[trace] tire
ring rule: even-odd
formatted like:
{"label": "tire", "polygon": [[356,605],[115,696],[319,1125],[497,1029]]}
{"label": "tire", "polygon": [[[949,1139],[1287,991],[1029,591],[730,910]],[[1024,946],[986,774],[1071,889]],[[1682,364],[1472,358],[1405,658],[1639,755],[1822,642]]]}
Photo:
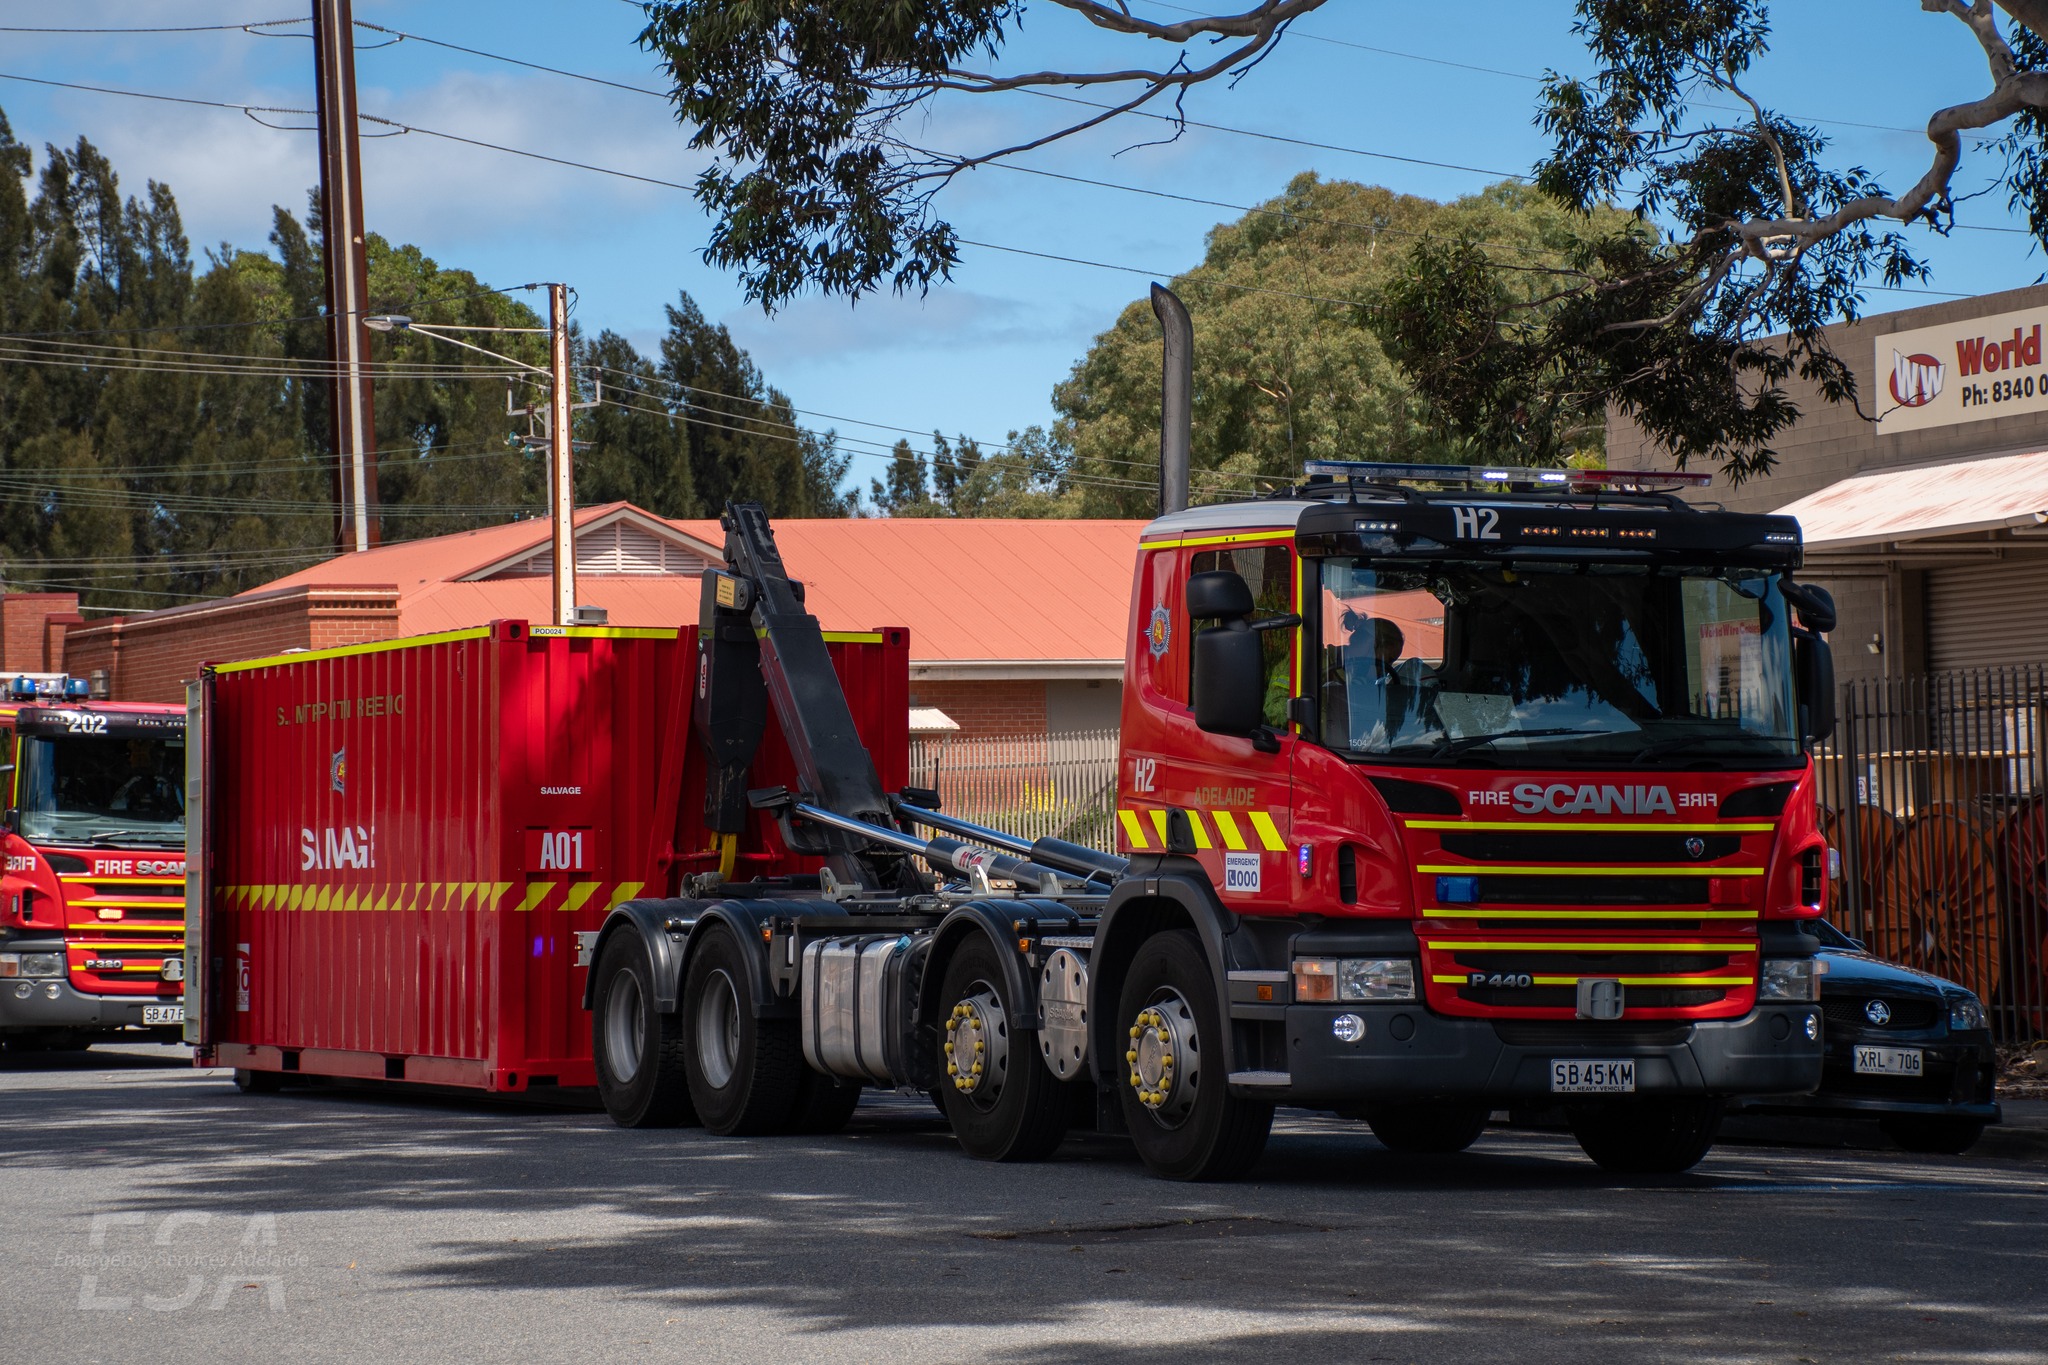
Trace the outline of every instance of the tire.
{"label": "tire", "polygon": [[[1009,1021],[1018,1017],[1024,1003],[1004,998],[998,949],[978,933],[961,944],[947,962],[940,993],[942,1016],[938,1032],[940,1095],[948,1120],[965,1153],[978,1159],[1008,1162],[1038,1161],[1050,1155],[1065,1138],[1069,1103],[1059,1081],[1043,1063],[1035,1031],[1011,1029]],[[960,1009],[973,1010],[971,1017],[957,1014]],[[982,1050],[968,1051],[970,1042]]]}
{"label": "tire", "polygon": [[1492,1114],[1490,1103],[1442,1100],[1378,1105],[1367,1110],[1365,1117],[1375,1136],[1389,1150],[1403,1154],[1446,1155],[1464,1152],[1484,1131]]}
{"label": "tire", "polygon": [[837,1133],[844,1129],[859,1104],[863,1088],[861,1083],[819,1073],[806,1065],[799,1087],[799,1096],[788,1131],[805,1135],[823,1135]]}
{"label": "tire", "polygon": [[[1141,947],[1119,991],[1119,1020],[1125,1023],[1134,1046],[1126,1053],[1117,1090],[1125,1125],[1141,1158],[1156,1176],[1182,1181],[1219,1181],[1240,1178],[1259,1160],[1270,1132],[1274,1106],[1230,1095],[1222,1052],[1223,1025],[1211,972],[1196,935],[1187,929],[1157,933]],[[1138,1035],[1154,1028],[1178,1041],[1140,1040]],[[1132,1062],[1130,1053],[1155,1047],[1161,1050]],[[1180,1047],[1181,1056],[1164,1049]]]}
{"label": "tire", "polygon": [[1714,1145],[1726,1104],[1720,1097],[1682,1096],[1657,1096],[1622,1102],[1567,1106],[1567,1119],[1580,1147],[1601,1169],[1618,1174],[1678,1174],[1695,1167]]}
{"label": "tire", "polygon": [[733,931],[723,923],[710,926],[692,948],[684,980],[680,1024],[689,1095],[705,1128],[720,1136],[757,1135],[789,1131],[797,1115],[808,1070],[802,1056],[798,1022],[756,1018],[753,965]]}
{"label": "tire", "polygon": [[279,1072],[242,1069],[236,1069],[233,1074],[233,1082],[240,1093],[248,1094],[272,1094],[281,1091],[284,1085],[284,1076]]}
{"label": "tire", "polygon": [[592,1014],[592,1054],[601,1100],[608,1115],[621,1127],[674,1127],[695,1122],[683,1062],[681,1021],[657,1009],[652,962],[646,946],[636,932],[620,931],[608,937],[597,961]]}
{"label": "tire", "polygon": [[1984,1120],[1940,1115],[1887,1115],[1879,1118],[1879,1127],[1896,1145],[1909,1152],[1926,1154],[1959,1155],[1975,1145],[1986,1127]]}

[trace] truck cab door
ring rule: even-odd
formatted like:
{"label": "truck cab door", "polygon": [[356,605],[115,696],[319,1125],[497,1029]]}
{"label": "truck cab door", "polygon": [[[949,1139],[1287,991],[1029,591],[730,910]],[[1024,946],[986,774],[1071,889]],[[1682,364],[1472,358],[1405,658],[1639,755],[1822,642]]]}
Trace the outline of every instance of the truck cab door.
{"label": "truck cab door", "polygon": [[1174,811],[1185,812],[1184,850],[1193,854],[1230,907],[1241,912],[1282,909],[1288,897],[1288,839],[1293,737],[1287,730],[1288,701],[1299,688],[1298,629],[1263,631],[1266,723],[1279,738],[1278,752],[1263,752],[1248,738],[1203,732],[1195,724],[1191,705],[1190,642],[1208,624],[1187,615],[1184,591],[1189,576],[1227,569],[1245,578],[1260,617],[1296,612],[1298,581],[1291,537],[1278,531],[1248,543],[1162,546],[1142,559],[1133,610],[1141,634],[1124,700],[1123,757],[1120,775],[1118,848],[1128,854],[1168,852],[1169,835],[1179,828]]}

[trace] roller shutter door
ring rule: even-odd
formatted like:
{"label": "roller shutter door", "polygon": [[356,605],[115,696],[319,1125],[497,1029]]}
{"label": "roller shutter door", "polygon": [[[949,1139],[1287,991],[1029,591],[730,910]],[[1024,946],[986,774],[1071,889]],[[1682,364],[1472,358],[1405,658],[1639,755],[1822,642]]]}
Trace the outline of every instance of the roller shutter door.
{"label": "roller shutter door", "polygon": [[1983,668],[2003,664],[2048,662],[2048,558],[1929,570],[1925,590],[1928,662],[1931,671]]}

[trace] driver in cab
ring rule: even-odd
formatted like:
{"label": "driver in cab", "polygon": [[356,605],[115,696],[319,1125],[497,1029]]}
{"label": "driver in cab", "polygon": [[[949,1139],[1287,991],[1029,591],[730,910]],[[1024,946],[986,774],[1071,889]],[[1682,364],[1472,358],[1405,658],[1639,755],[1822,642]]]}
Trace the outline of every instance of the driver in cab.
{"label": "driver in cab", "polygon": [[1403,661],[1405,635],[1393,621],[1345,610],[1343,624],[1348,633],[1338,656],[1338,677],[1330,680],[1340,684],[1347,703],[1350,747],[1361,752],[1385,752],[1397,739],[1413,740],[1415,730],[1431,726],[1425,713],[1426,693],[1415,676],[1424,666],[1420,660]]}

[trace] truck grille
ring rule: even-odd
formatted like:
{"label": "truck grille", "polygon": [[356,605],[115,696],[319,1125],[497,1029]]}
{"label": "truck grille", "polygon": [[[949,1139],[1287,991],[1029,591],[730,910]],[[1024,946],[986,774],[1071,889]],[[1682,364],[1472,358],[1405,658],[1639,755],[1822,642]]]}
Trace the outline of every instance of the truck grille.
{"label": "truck grille", "polygon": [[[1736,855],[1741,849],[1741,835],[1689,836],[1679,833],[1447,832],[1439,839],[1444,852],[1479,862],[1669,863],[1708,862]],[[1694,854],[1687,844],[1697,844],[1701,850]]]}
{"label": "truck grille", "polygon": [[1626,1012],[1688,1010],[1730,1015],[1747,1009],[1755,990],[1756,952],[1754,943],[1681,941],[1647,942],[1607,939],[1470,940],[1431,937],[1424,944],[1424,966],[1431,1003],[1455,1013],[1486,1013],[1504,1009],[1556,1018],[1576,1009],[1579,984],[1584,979],[1615,979],[1623,985]]}
{"label": "truck grille", "polygon": [[1709,880],[1703,877],[1528,875],[1482,873],[1476,877],[1478,888],[1477,905],[1707,905]]}

